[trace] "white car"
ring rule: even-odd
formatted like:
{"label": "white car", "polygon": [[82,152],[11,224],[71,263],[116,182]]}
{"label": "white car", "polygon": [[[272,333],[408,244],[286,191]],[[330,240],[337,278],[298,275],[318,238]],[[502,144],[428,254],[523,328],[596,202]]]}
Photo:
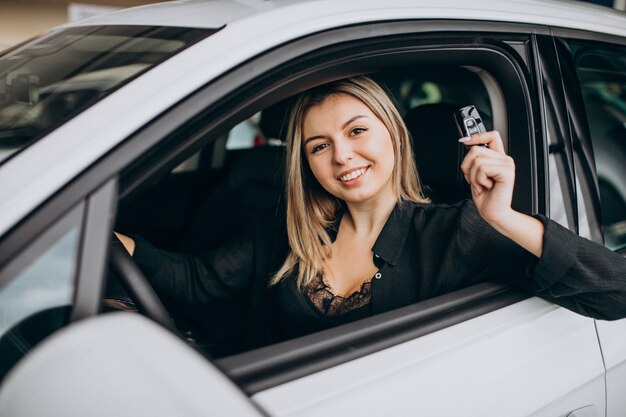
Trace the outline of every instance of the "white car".
{"label": "white car", "polygon": [[449,120],[450,109],[474,103],[490,128],[499,129],[517,168],[514,207],[523,212],[545,214],[581,235],[623,254],[626,249],[626,15],[606,8],[557,0],[441,0],[435,4],[408,0],[314,1],[204,1],[184,0],[130,9],[59,27],[0,56],[0,416],[330,416],[626,416],[626,320],[606,321],[584,317],[495,280],[300,338],[251,349],[241,340],[243,311],[255,313],[256,306],[245,295],[208,306],[177,305],[162,294],[163,304],[133,264],[110,245],[112,229],[136,233],[167,249],[196,253],[219,245],[243,229],[247,222],[279,205],[282,193],[281,166],[285,118],[291,96],[312,86],[351,75],[369,73],[394,96],[414,136],[418,165],[434,201],[453,201],[468,196],[459,178],[458,146]]}

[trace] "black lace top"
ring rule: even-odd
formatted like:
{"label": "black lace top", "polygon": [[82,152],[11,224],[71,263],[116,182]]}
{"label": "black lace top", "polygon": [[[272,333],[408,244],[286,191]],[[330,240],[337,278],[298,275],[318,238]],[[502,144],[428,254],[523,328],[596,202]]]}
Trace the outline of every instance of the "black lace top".
{"label": "black lace top", "polygon": [[321,277],[302,290],[298,288],[295,279],[284,280],[274,289],[273,314],[273,338],[277,341],[289,339],[323,330],[364,318],[372,315],[372,281],[366,281],[359,290],[345,297],[335,295]]}
{"label": "black lace top", "polygon": [[368,304],[371,298],[371,292],[372,280],[370,279],[362,283],[361,287],[356,291],[346,297],[335,295],[329,285],[325,282],[324,277],[320,275],[305,288],[305,293],[311,303],[318,310],[325,316],[330,317],[344,314],[348,312],[362,307]]}

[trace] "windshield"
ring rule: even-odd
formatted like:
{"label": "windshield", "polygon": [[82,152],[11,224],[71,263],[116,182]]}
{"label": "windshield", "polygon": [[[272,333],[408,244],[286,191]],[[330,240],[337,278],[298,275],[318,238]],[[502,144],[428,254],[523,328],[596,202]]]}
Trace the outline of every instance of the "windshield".
{"label": "windshield", "polygon": [[217,31],[216,30],[135,26],[100,26],[64,29],[49,34],[11,50],[0,56],[0,164],[13,155],[135,77],[201,39]]}

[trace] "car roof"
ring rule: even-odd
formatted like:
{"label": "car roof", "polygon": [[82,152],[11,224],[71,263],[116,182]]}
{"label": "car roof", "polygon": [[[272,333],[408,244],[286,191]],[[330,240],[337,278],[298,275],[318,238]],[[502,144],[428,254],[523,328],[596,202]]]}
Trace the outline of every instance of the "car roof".
{"label": "car roof", "polygon": [[304,21],[332,15],[349,15],[356,20],[367,18],[373,14],[380,20],[385,18],[397,20],[400,15],[405,18],[452,19],[468,19],[537,24],[593,31],[621,36],[626,36],[626,14],[604,6],[568,0],[474,0],[470,2],[463,0],[439,0],[436,4],[411,0],[361,0],[357,1],[309,0],[180,0],[125,9],[71,24],[70,26],[123,24],[210,28],[218,28],[244,19],[248,25],[259,24],[267,26],[268,21],[291,25]]}
{"label": "car roof", "polygon": [[1,236],[29,213],[134,132],[194,91],[247,60],[287,42],[329,29],[371,22],[398,21],[410,19],[438,19],[521,23],[577,29],[626,37],[626,15],[604,7],[557,0],[473,0],[440,0],[436,5],[412,0],[308,1],[278,0],[267,1],[247,0],[183,0],[128,9],[62,26],[66,27],[110,25],[158,25],[222,29],[143,74],[13,157],[0,166],[0,231]]}

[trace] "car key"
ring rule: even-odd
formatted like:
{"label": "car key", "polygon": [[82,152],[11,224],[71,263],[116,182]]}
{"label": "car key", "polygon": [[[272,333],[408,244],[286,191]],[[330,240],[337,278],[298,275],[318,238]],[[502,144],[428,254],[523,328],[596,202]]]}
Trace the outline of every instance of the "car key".
{"label": "car key", "polygon": [[[487,132],[481,117],[474,105],[469,105],[458,110],[454,113],[454,117],[460,137],[469,137],[472,135]],[[478,146],[486,147],[486,144],[482,144]]]}

